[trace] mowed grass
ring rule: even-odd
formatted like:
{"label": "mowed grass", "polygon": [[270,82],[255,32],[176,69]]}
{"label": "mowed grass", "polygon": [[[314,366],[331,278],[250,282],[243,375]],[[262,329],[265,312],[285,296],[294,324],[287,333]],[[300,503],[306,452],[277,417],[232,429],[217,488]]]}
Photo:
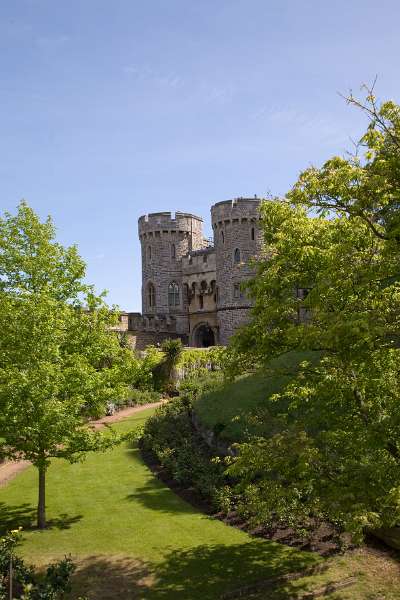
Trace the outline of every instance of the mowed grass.
{"label": "mowed grass", "polygon": [[[285,546],[250,537],[245,533],[209,518],[186,503],[155,478],[141,460],[138,450],[126,444],[106,453],[89,455],[84,462],[72,465],[60,460],[54,461],[48,472],[47,491],[47,510],[50,528],[42,532],[30,528],[34,522],[37,488],[37,476],[35,468],[29,468],[0,491],[0,531],[24,525],[23,542],[19,552],[30,562],[41,566],[70,553],[78,566],[74,579],[74,597],[86,592],[91,600],[142,598],[156,599],[160,598],[215,599],[223,593],[275,575],[299,570],[320,562],[315,555],[299,552]],[[127,431],[141,425],[152,412],[147,409],[114,426],[119,431]]]}
{"label": "mowed grass", "polygon": [[265,370],[252,374],[248,374],[238,378],[233,382],[217,381],[214,390],[205,392],[196,402],[195,407],[196,413],[202,422],[210,429],[217,428],[220,437],[231,442],[241,441],[247,432],[263,434],[267,433],[268,423],[252,419],[263,407],[270,396],[278,393],[291,381],[298,370],[299,363],[303,361],[317,362],[320,356],[319,352],[304,351],[302,352],[292,352],[272,361]]}

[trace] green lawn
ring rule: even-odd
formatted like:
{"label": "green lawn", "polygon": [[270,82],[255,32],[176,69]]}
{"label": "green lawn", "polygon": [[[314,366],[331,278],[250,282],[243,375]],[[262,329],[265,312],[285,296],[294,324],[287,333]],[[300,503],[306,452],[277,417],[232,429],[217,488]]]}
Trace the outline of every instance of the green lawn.
{"label": "green lawn", "polygon": [[316,352],[304,351],[302,352],[293,352],[272,361],[269,366],[262,372],[243,376],[230,383],[219,382],[212,391],[206,392],[196,401],[195,410],[202,423],[211,429],[217,427],[220,437],[232,442],[242,440],[245,433],[248,429],[253,433],[268,434],[268,420],[263,420],[259,422],[251,417],[262,409],[267,398],[273,394],[280,392],[297,371],[299,363],[306,360],[312,362],[318,361],[320,354]]}
{"label": "green lawn", "polygon": [[[253,538],[244,533],[205,516],[183,501],[155,478],[143,463],[137,450],[124,445],[107,453],[90,455],[85,462],[74,465],[56,460],[48,472],[47,505],[51,527],[43,532],[31,529],[36,501],[36,470],[31,468],[21,474],[6,487],[0,489],[0,531],[22,525],[25,529],[21,552],[28,561],[41,565],[70,553],[79,566],[75,578],[75,592],[88,593],[91,600],[142,598],[157,599],[213,599],[220,598],[221,593],[273,575],[301,569],[318,561],[313,554],[301,553],[284,546]],[[114,426],[121,431],[127,431],[141,424],[152,411],[146,410]]]}

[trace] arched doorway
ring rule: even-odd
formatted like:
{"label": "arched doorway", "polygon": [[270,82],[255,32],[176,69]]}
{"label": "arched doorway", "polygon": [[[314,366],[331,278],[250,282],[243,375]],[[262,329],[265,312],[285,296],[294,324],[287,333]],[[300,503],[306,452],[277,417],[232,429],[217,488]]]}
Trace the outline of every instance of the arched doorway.
{"label": "arched doorway", "polygon": [[202,324],[197,327],[194,333],[194,342],[196,347],[200,347],[205,348],[215,345],[215,335],[213,330],[210,326],[206,324]]}

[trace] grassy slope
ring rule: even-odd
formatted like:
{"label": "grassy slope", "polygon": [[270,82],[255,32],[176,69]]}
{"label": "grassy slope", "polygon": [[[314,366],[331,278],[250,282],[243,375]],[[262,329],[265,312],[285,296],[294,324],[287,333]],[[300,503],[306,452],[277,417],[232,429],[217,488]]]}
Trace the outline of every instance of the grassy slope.
{"label": "grassy slope", "polygon": [[298,364],[305,360],[315,361],[319,354],[310,352],[293,352],[270,363],[275,372],[270,371],[244,376],[231,383],[222,384],[214,390],[203,395],[196,403],[196,412],[202,422],[212,430],[215,426],[220,428],[224,427],[220,433],[221,437],[231,441],[239,441],[242,437],[244,428],[250,426],[246,417],[260,408],[268,397],[280,391],[290,380],[296,372]]}
{"label": "grassy slope", "polygon": [[[75,578],[75,589],[82,593],[90,590],[90,599],[164,598],[211,599],[220,597],[221,592],[279,573],[296,570],[317,561],[312,554],[300,553],[284,546],[253,538],[240,531],[208,518],[184,502],[152,476],[141,460],[137,450],[122,446],[108,453],[91,455],[82,464],[70,465],[62,461],[55,461],[48,473],[48,516],[53,526],[45,532],[25,529],[21,552],[29,561],[40,565],[70,553],[80,566]],[[34,518],[34,508],[36,501],[36,471],[32,467],[21,474],[5,488],[0,489],[0,531],[23,524],[27,529]],[[149,411],[144,411],[115,426],[120,431],[129,430],[143,422]]]}

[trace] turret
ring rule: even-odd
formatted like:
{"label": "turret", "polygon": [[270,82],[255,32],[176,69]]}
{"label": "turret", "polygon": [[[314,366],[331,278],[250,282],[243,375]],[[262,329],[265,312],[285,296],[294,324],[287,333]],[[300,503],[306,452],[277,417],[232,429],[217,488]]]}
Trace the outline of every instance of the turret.
{"label": "turret", "polygon": [[217,308],[220,333],[220,343],[225,344],[236,329],[248,320],[249,314],[250,302],[240,285],[254,275],[254,270],[250,260],[259,254],[262,244],[262,234],[259,224],[260,217],[259,213],[260,199],[238,198],[233,200],[219,202],[211,208],[212,225],[214,234],[214,245],[216,253]]}
{"label": "turret", "polygon": [[138,229],[142,254],[142,312],[144,316],[149,317],[159,314],[166,315],[173,315],[176,322],[176,332],[183,333],[188,331],[187,299],[183,296],[182,281],[182,258],[190,251],[200,249],[204,246],[203,227],[203,221],[200,217],[185,213],[176,212],[174,216],[169,212],[163,212],[140,216],[138,223]]}

